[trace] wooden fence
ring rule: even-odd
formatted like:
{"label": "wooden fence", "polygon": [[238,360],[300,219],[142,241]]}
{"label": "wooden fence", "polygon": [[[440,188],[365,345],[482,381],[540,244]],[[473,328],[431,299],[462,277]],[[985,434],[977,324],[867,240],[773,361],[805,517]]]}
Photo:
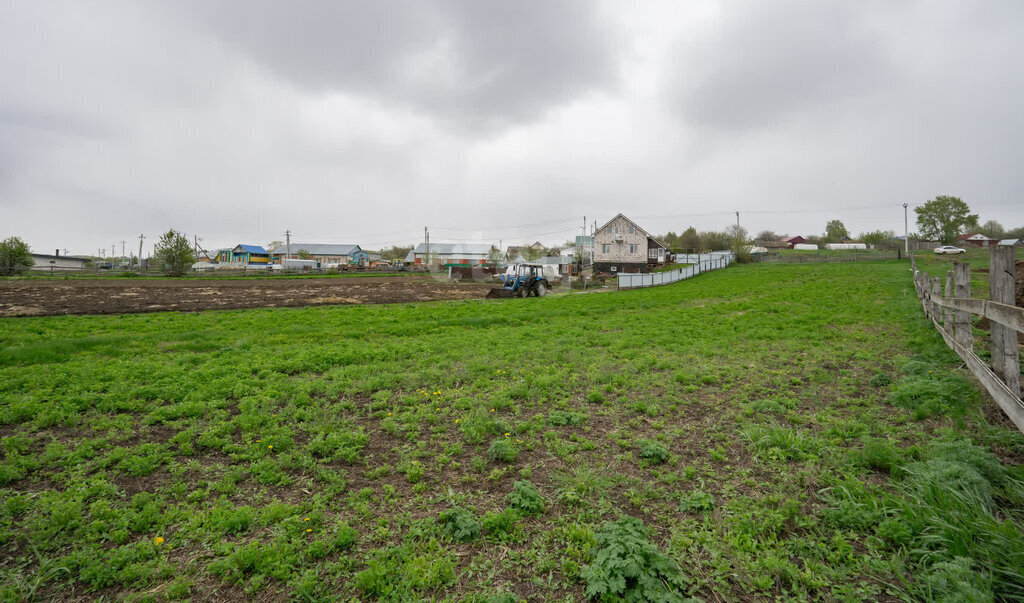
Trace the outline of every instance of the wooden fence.
{"label": "wooden fence", "polygon": [[[1024,308],[1016,306],[1014,247],[994,245],[991,249],[991,258],[989,272],[990,294],[988,300],[971,298],[969,264],[954,261],[954,269],[946,274],[945,279],[930,276],[918,270],[915,258],[911,256],[914,284],[925,313],[931,320],[950,348],[956,352],[1020,431],[1024,433],[1024,402],[1021,398],[1021,373],[1018,334],[1024,332]],[[990,322],[990,365],[975,354],[971,314],[986,317]]]}

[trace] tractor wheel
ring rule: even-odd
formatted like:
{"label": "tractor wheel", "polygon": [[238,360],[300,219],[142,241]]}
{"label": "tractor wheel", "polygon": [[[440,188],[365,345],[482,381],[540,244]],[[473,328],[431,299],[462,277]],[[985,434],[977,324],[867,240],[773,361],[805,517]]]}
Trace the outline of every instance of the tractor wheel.
{"label": "tractor wheel", "polygon": [[543,282],[538,282],[536,285],[535,293],[537,297],[544,297],[547,292],[547,285]]}
{"label": "tractor wheel", "polygon": [[524,286],[520,286],[516,293],[520,298],[524,298],[528,297],[529,293],[529,289],[528,288]]}

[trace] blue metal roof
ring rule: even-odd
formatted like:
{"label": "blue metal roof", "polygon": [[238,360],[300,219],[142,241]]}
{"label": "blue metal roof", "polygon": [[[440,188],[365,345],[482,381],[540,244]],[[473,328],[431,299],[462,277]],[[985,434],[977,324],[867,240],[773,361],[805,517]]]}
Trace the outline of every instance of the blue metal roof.
{"label": "blue metal roof", "polygon": [[267,251],[263,247],[256,245],[250,245],[240,244],[235,248],[247,252],[252,253],[263,254],[267,254]]}

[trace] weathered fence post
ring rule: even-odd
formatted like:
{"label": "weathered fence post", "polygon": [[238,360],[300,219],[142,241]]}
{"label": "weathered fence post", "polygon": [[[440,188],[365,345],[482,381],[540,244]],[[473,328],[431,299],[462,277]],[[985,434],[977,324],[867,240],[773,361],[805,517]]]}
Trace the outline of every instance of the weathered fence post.
{"label": "weathered fence post", "polygon": [[[952,334],[954,327],[953,323],[954,311],[949,308],[945,308],[943,314],[943,325],[946,331]],[[946,272],[944,299],[951,299],[953,296],[954,285],[953,284],[953,276],[951,271]]]}
{"label": "weathered fence post", "polygon": [[942,320],[942,315],[944,311],[938,304],[937,300],[941,300],[942,296],[942,285],[939,277],[931,277],[931,286],[933,314],[934,319],[938,322]]}
{"label": "weathered fence post", "polygon": [[[991,349],[991,364],[994,373],[1003,380],[1013,394],[1020,397],[1020,378],[1018,336],[1016,331],[990,319]],[[990,300],[996,302],[1012,306],[1016,305],[1015,292],[1015,263],[1013,247],[997,245],[991,248],[989,275],[990,291]]]}
{"label": "weathered fence post", "polygon": [[[971,318],[969,312],[962,310],[957,310],[955,314],[955,331],[954,338],[957,344],[969,351],[973,350],[973,339]],[[954,280],[954,294],[957,299],[969,299],[971,295],[970,288],[970,273],[968,264],[960,262],[954,262],[953,276]]]}

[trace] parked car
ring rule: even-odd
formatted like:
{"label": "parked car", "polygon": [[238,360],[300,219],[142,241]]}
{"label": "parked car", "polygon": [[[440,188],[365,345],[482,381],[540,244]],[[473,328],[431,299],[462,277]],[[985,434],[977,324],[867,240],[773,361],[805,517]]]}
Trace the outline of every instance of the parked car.
{"label": "parked car", "polygon": [[965,254],[965,249],[960,248],[953,246],[942,246],[932,250],[936,254]]}

